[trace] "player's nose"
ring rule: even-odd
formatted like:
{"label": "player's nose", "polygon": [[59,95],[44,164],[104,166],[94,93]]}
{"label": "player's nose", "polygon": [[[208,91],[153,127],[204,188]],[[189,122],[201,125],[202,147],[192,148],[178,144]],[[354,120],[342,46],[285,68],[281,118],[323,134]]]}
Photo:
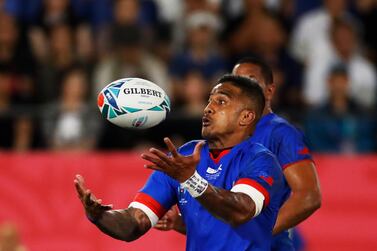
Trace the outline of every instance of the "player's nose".
{"label": "player's nose", "polygon": [[204,108],[204,112],[205,116],[207,114],[212,114],[214,111],[212,105],[211,107],[211,103],[208,103],[206,107]]}

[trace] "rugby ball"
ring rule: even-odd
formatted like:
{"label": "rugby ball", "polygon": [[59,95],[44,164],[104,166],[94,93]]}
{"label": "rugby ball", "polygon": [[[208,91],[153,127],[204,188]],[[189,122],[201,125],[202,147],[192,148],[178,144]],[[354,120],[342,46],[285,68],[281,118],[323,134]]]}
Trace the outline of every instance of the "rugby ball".
{"label": "rugby ball", "polygon": [[143,129],[152,127],[162,122],[170,111],[170,100],[164,90],[152,82],[141,78],[123,78],[110,83],[99,93],[97,103],[103,118],[118,126],[126,128]]}

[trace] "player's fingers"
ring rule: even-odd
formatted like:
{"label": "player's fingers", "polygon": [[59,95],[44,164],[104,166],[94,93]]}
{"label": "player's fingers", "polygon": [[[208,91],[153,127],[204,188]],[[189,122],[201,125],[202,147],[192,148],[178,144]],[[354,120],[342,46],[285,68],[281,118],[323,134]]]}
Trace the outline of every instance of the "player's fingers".
{"label": "player's fingers", "polygon": [[92,200],[92,195],[90,190],[88,188],[85,192],[84,197],[84,202],[86,206],[91,206],[93,205],[95,201]]}
{"label": "player's fingers", "polygon": [[166,228],[164,224],[157,223],[154,227],[154,228],[162,231],[166,231]]}
{"label": "player's fingers", "polygon": [[153,227],[159,230],[166,231],[168,230],[167,221],[160,221],[162,220],[158,221],[156,225]]}
{"label": "player's fingers", "polygon": [[141,158],[142,158],[150,162],[155,163],[161,161],[159,162],[163,162],[161,160],[154,157],[150,155],[146,154],[142,153],[144,154],[141,154]]}
{"label": "player's fingers", "polygon": [[166,144],[168,149],[171,153],[173,157],[178,157],[179,155],[175,146],[172,142],[168,137],[165,137],[164,140],[165,144]]}
{"label": "player's fingers", "polygon": [[92,193],[91,193],[90,197],[92,201],[97,201],[97,200],[96,196]]}
{"label": "player's fingers", "polygon": [[[158,158],[154,157],[150,155],[144,154],[142,154],[141,157],[146,160],[153,163],[154,164],[160,167],[161,168],[167,169],[168,167],[167,163],[165,162],[167,161],[162,160],[159,156],[155,154]],[[165,156],[166,158],[166,155]]]}
{"label": "player's fingers", "polygon": [[158,222],[158,224],[165,225],[163,224],[167,224],[167,219],[165,218],[161,218]]}
{"label": "player's fingers", "polygon": [[195,160],[199,161],[200,159],[200,154],[201,150],[205,143],[204,141],[201,141],[197,143],[194,149],[193,156]]}
{"label": "player's fingers", "polygon": [[78,184],[82,187],[84,186],[84,182],[81,176],[79,175],[75,175],[74,182]]}
{"label": "player's fingers", "polygon": [[163,169],[155,165],[149,164],[144,165],[145,168],[152,169],[150,170],[160,171],[164,172],[166,170],[164,169]]}
{"label": "player's fingers", "polygon": [[83,177],[79,174],[77,174],[76,177],[76,179],[82,187],[85,187],[85,181]]}
{"label": "player's fingers", "polygon": [[155,224],[154,228],[160,230],[164,230],[162,229],[163,225],[162,224],[156,223],[156,226]]}
{"label": "player's fingers", "polygon": [[169,155],[167,155],[163,152],[155,148],[152,148],[148,151],[151,153],[155,155],[160,159],[166,163],[171,165],[172,159],[167,156]]}
{"label": "player's fingers", "polygon": [[85,182],[82,176],[78,174],[75,176],[75,180],[74,180],[76,184],[77,184],[81,191],[85,191],[86,190],[85,183]]}
{"label": "player's fingers", "polygon": [[78,196],[81,200],[82,199],[84,195],[84,191],[82,187],[81,187],[79,183],[75,178],[74,183],[75,187],[78,194]]}

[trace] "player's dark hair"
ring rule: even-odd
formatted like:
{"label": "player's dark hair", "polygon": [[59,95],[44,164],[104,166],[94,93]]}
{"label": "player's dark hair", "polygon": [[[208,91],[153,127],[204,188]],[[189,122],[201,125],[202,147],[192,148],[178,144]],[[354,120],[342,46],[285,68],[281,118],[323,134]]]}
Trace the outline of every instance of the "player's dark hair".
{"label": "player's dark hair", "polygon": [[236,64],[236,65],[241,64],[250,64],[257,65],[260,69],[264,79],[266,85],[272,84],[273,82],[273,75],[272,70],[270,67],[262,58],[258,57],[247,57],[240,59]]}
{"label": "player's dark hair", "polygon": [[258,83],[256,81],[249,78],[236,75],[232,74],[228,74],[223,76],[217,81],[217,84],[226,83],[230,83],[235,86],[241,89],[243,95],[245,95],[250,100],[254,107],[256,114],[257,121],[262,116],[265,105],[265,97],[262,89]]}

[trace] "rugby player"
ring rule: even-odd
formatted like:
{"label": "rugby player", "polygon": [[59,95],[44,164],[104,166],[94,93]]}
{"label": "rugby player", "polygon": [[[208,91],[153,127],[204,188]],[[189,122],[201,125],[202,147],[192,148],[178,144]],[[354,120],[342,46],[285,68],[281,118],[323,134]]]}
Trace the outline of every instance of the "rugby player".
{"label": "rugby player", "polygon": [[[237,63],[233,69],[233,74],[248,77],[257,81],[260,85],[264,92],[266,102],[262,117],[258,123],[251,139],[251,140],[262,144],[276,155],[284,174],[284,194],[277,220],[273,230],[274,237],[273,240],[272,250],[287,251],[294,250],[293,244],[288,230],[300,223],[315,212],[321,206],[321,195],[319,183],[314,163],[310,154],[303,134],[286,120],[273,113],[271,106],[272,101],[276,87],[273,81],[272,69],[260,58],[244,58]],[[178,214],[177,210],[173,207],[158,223],[155,227],[161,230],[167,230],[174,229],[179,232],[185,233],[185,228],[184,223]]]}
{"label": "rugby player", "polygon": [[205,141],[192,141],[177,149],[167,137],[164,140],[170,152],[168,155],[158,149],[152,148],[141,157],[150,162],[145,167],[155,170],[127,209],[114,210],[108,205],[103,205],[101,200],[96,198],[85,186],[83,177],[77,175],[74,182],[79,196],[89,220],[105,233],[117,239],[128,241],[134,240],[145,234],[174,204],[178,205],[186,226],[187,240],[187,250],[271,250],[272,231],[283,196],[283,174],[275,156],[263,146],[250,140],[252,134],[265,106],[265,100],[262,88],[254,81],[248,78],[232,75],[226,75],[219,80],[210,95],[208,104],[204,110],[202,126],[202,135]]}

